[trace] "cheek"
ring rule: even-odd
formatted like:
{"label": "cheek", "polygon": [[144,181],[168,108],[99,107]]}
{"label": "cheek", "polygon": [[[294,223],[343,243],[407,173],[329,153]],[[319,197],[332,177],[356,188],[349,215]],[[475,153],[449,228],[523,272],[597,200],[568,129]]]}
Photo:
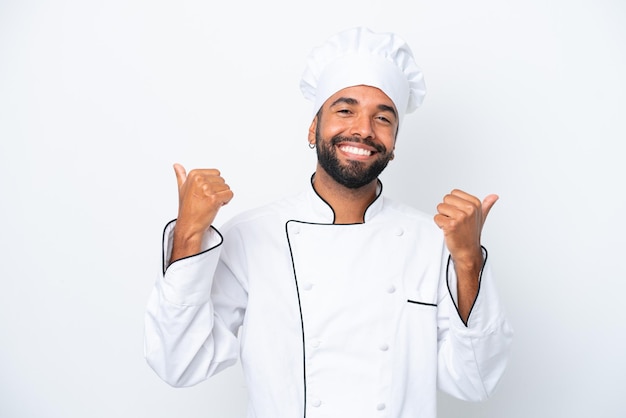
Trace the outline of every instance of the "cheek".
{"label": "cheek", "polygon": [[380,142],[383,143],[387,150],[389,152],[393,151],[395,147],[396,138],[393,131],[387,130],[383,130],[377,134],[377,137]]}
{"label": "cheek", "polygon": [[331,138],[338,135],[347,136],[349,133],[349,126],[344,123],[328,123],[323,126],[321,133],[323,137],[327,138]]}

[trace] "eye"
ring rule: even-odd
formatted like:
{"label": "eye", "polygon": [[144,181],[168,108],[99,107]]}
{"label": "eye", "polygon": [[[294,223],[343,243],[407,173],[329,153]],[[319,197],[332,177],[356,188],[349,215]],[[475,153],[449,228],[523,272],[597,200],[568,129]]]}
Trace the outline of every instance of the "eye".
{"label": "eye", "polygon": [[381,115],[377,116],[377,119],[382,122],[386,124],[390,124],[393,122],[390,119],[385,116]]}

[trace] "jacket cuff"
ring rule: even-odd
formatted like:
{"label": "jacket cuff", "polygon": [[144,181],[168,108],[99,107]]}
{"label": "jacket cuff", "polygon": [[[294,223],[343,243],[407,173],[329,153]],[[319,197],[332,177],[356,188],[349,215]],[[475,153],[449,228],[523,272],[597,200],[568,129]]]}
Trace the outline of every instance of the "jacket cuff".
{"label": "jacket cuff", "polygon": [[218,262],[223,238],[217,229],[211,227],[204,236],[200,253],[179,259],[170,264],[175,220],[166,225],[163,235],[162,250],[162,273],[158,280],[158,286],[161,290],[164,297],[168,302],[178,305],[201,305],[209,300],[213,274]]}
{"label": "jacket cuff", "polygon": [[457,314],[455,315],[450,315],[452,326],[457,329],[466,331],[477,330],[483,330],[489,328],[493,322],[498,320],[502,314],[493,282],[490,266],[488,262],[488,253],[485,247],[481,246],[483,254],[483,264],[479,274],[479,282],[477,294],[469,313],[467,323],[462,321],[458,306],[457,283],[457,277],[451,257],[449,255],[446,270],[446,277],[448,290]]}

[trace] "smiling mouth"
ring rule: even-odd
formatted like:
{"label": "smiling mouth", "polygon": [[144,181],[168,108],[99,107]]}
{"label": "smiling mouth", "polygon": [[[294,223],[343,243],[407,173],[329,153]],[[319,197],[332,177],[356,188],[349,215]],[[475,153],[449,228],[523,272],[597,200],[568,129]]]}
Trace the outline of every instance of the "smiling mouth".
{"label": "smiling mouth", "polygon": [[374,153],[372,151],[358,147],[346,144],[341,144],[343,145],[339,145],[339,149],[344,152],[350,154],[361,156],[370,156]]}

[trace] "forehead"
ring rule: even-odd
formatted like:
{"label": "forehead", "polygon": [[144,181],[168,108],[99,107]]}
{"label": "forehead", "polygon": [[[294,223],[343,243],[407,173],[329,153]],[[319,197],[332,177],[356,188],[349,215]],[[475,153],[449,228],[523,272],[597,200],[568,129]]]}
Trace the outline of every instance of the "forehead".
{"label": "forehead", "polygon": [[328,98],[324,104],[324,107],[332,106],[338,99],[349,99],[359,105],[372,105],[377,107],[382,105],[385,106],[389,106],[395,109],[395,106],[392,100],[381,90],[375,87],[364,85],[358,85],[345,88],[337,92]]}

